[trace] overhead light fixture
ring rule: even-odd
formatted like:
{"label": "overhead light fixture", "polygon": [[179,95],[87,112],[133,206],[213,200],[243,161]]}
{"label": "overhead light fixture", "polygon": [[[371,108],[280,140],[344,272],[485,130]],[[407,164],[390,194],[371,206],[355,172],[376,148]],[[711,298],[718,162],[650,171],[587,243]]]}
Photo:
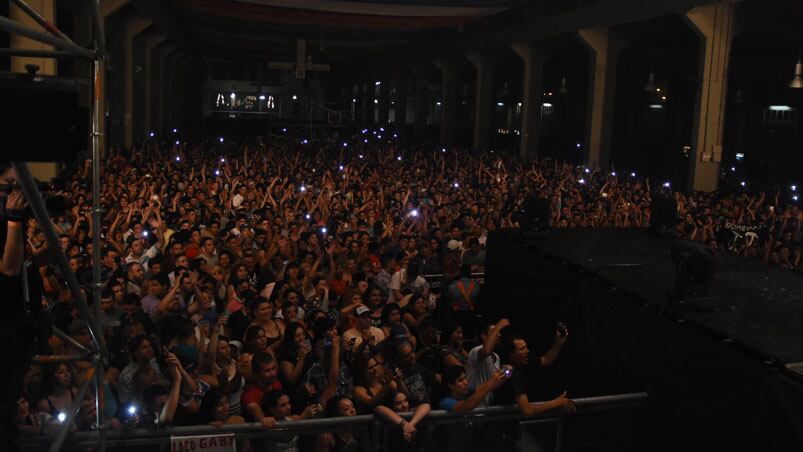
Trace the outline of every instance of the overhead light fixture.
{"label": "overhead light fixture", "polygon": [[798,89],[803,88],[803,59],[799,59],[796,64],[795,69],[795,74],[793,78],[789,84],[789,88]]}
{"label": "overhead light fixture", "polygon": [[656,92],[656,87],[654,82],[655,76],[654,72],[650,72],[649,75],[648,83],[645,87],[645,91],[650,92]]}
{"label": "overhead light fixture", "polygon": [[292,95],[292,100],[297,100],[297,95],[293,94],[295,95]]}
{"label": "overhead light fixture", "polygon": [[231,99],[235,99],[236,98],[236,94],[235,93],[231,93],[230,96]]}
{"label": "overhead light fixture", "polygon": [[561,82],[561,86],[559,90],[559,93],[562,94],[567,94],[568,92],[567,86],[566,79],[567,78],[563,77]]}
{"label": "overhead light fixture", "polygon": [[266,99],[265,95],[260,95],[259,98],[259,100],[264,100]]}

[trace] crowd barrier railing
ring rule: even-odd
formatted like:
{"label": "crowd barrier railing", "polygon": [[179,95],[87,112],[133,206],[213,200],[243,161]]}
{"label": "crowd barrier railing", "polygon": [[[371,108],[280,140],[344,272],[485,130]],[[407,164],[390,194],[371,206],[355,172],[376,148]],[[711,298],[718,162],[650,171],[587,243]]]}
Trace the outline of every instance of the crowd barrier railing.
{"label": "crowd barrier railing", "polygon": [[[372,451],[381,452],[401,450],[413,451],[468,450],[483,452],[546,450],[583,450],[586,446],[615,445],[615,450],[640,449],[637,438],[639,411],[648,403],[647,393],[622,394],[575,399],[577,411],[573,413],[547,412],[537,416],[524,417],[515,406],[496,406],[478,409],[463,415],[457,415],[441,410],[434,410],[418,425],[416,438],[411,442],[402,441],[398,428],[373,415],[365,415],[278,422],[274,428],[267,429],[258,423],[227,425],[218,428],[208,425],[184,426],[156,429],[135,429],[119,432],[105,432],[104,439],[107,450],[122,452],[145,450],[181,452],[176,446],[182,439],[205,436],[223,437],[233,435],[237,450],[249,450],[253,452],[268,452],[279,449],[285,450],[288,443],[295,444],[296,450],[309,450],[316,436],[325,433],[351,434],[360,439]],[[82,431],[71,434],[64,446],[77,450],[89,450],[95,448],[100,440],[99,431]],[[27,437],[22,444],[23,451],[46,450],[53,440],[53,436]],[[400,416],[409,420],[413,413],[405,413]]]}

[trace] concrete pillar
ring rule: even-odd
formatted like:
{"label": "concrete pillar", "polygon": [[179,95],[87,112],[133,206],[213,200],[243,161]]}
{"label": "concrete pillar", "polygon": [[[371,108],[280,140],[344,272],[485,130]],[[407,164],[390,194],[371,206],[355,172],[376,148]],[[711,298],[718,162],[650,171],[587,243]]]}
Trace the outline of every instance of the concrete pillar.
{"label": "concrete pillar", "polygon": [[159,87],[157,99],[158,102],[153,127],[158,130],[162,129],[167,121],[167,112],[169,108],[170,85],[168,79],[172,70],[171,61],[176,54],[176,46],[170,45],[164,47],[160,52],[159,57],[160,61],[159,68]]}
{"label": "concrete pillar", "polygon": [[[32,64],[39,66],[38,74],[45,75],[56,75],[56,60],[48,58],[18,57],[11,57],[11,72],[26,73],[25,65]],[[49,162],[29,162],[29,168],[33,176],[42,181],[50,181],[58,175],[58,164]],[[47,45],[10,32],[10,47],[16,49],[50,50],[54,50],[53,46]],[[33,0],[26,3],[38,12],[50,22],[55,23],[55,0]],[[24,12],[15,5],[9,2],[9,18],[21,24],[37,30],[42,30],[40,26]]]}
{"label": "concrete pillar", "polygon": [[177,51],[167,56],[163,70],[165,73],[165,79],[163,80],[164,94],[163,94],[165,105],[163,110],[159,127],[163,134],[169,129],[173,127],[173,115],[177,94],[175,90],[177,75],[177,63],[184,57]]}
{"label": "concrete pillar", "polygon": [[378,109],[378,124],[385,128],[388,124],[390,105],[390,100],[389,96],[390,86],[387,76],[379,79],[380,82],[378,100],[379,100]]}
{"label": "concrete pillar", "polygon": [[162,89],[163,70],[164,57],[177,48],[166,41],[154,47],[151,53],[151,61],[150,84],[151,88],[150,99],[150,113],[146,133],[153,131],[159,127],[163,103],[162,99],[164,93]]}
{"label": "concrete pillar", "polygon": [[458,68],[456,62],[450,61],[438,61],[434,63],[442,71],[442,90],[441,113],[440,136],[440,142],[445,145],[454,145],[456,129],[458,103],[457,88]]}
{"label": "concrete pillar", "polygon": [[547,47],[533,43],[523,43],[510,46],[522,60],[524,64],[523,78],[522,115],[519,153],[522,158],[538,158],[541,119],[543,84],[543,74],[544,62],[549,55]]}
{"label": "concrete pillar", "polygon": [[414,135],[416,140],[422,141],[426,139],[427,125],[427,119],[429,111],[428,96],[428,86],[431,73],[430,68],[423,66],[415,66],[412,69],[416,77],[416,87],[414,105],[415,110],[414,119]]}
{"label": "concrete pillar", "polygon": [[476,86],[474,108],[474,125],[473,144],[475,150],[484,150],[488,148],[490,144],[490,125],[493,106],[493,77],[494,63],[492,59],[489,55],[483,54],[471,53],[466,56],[476,68]]}
{"label": "concrete pillar", "polygon": [[394,74],[393,85],[396,94],[394,100],[394,122],[396,131],[400,134],[404,133],[406,126],[407,102],[407,88],[409,81],[408,77],[405,74],[399,73]]}
{"label": "concrete pillar", "polygon": [[590,55],[589,96],[587,111],[587,120],[586,139],[584,145],[586,149],[586,164],[590,167],[595,168],[608,169],[610,165],[610,158],[617,66],[619,53],[624,46],[624,41],[618,36],[611,33],[610,28],[582,29],[578,31],[579,38],[589,50]]}
{"label": "concrete pillar", "polygon": [[693,135],[689,174],[689,186],[692,190],[709,192],[717,189],[720,175],[727,89],[727,76],[730,47],[733,38],[735,5],[728,0],[696,7],[686,13],[685,18],[701,39],[700,52],[698,63],[698,88],[692,128]]}
{"label": "concrete pillar", "polygon": [[[125,18],[124,29],[124,46],[123,65],[122,69],[123,73],[123,144],[126,148],[130,148],[133,144],[134,131],[133,128],[134,99],[135,95],[134,90],[134,40],[137,35],[141,33],[154,22],[151,20],[132,15]],[[136,96],[141,98],[143,93],[136,93]]]}
{"label": "concrete pillar", "polygon": [[171,123],[167,126],[170,128],[183,126],[185,124],[186,114],[187,89],[189,85],[187,82],[190,64],[190,60],[186,57],[176,62],[176,75],[174,89],[174,102]]}
{"label": "concrete pillar", "polygon": [[153,108],[156,103],[154,101],[154,92],[158,93],[158,78],[159,62],[155,60],[154,56],[158,46],[166,41],[166,37],[159,34],[153,33],[148,35],[145,41],[144,46],[143,60],[144,64],[144,78],[145,76],[144,90],[142,98],[143,105],[142,114],[142,120],[134,123],[141,124],[141,127],[135,127],[135,137],[140,138],[145,137],[148,132],[153,129]]}

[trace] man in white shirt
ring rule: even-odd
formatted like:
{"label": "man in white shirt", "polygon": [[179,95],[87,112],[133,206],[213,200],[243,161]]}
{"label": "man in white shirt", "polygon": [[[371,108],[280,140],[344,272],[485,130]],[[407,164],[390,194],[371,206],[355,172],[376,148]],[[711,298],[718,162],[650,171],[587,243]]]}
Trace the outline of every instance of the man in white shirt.
{"label": "man in white shirt", "polygon": [[[501,369],[501,363],[500,358],[494,351],[502,331],[511,324],[505,317],[495,324],[491,324],[485,325],[481,334],[482,344],[475,347],[470,351],[466,369],[466,373],[469,384],[469,388],[475,389],[494,376]],[[478,406],[487,406],[491,404],[493,395],[489,393]]]}
{"label": "man in white shirt", "polygon": [[359,306],[355,311],[355,327],[348,330],[343,334],[344,341],[351,350],[358,351],[363,351],[367,347],[372,348],[385,339],[384,334],[382,330],[371,325],[371,310],[364,306]]}

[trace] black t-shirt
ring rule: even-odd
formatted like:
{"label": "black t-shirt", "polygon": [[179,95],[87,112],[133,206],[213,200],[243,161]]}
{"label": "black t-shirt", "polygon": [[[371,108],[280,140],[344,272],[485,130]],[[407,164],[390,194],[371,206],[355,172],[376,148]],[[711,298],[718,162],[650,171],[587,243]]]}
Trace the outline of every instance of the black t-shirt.
{"label": "black t-shirt", "polygon": [[500,387],[494,392],[493,401],[495,405],[508,405],[515,404],[516,399],[522,394],[528,394],[529,383],[535,380],[540,367],[536,365],[529,365],[527,366],[514,366],[512,370],[512,374],[509,380]]}
{"label": "black t-shirt", "polygon": [[436,381],[436,377],[435,373],[418,363],[415,363],[410,366],[401,369],[404,381],[408,389],[410,406],[413,407],[423,403],[429,402],[430,396],[430,390]]}
{"label": "black t-shirt", "polygon": [[231,340],[243,341],[242,340],[246,330],[252,321],[244,314],[243,310],[238,310],[238,311],[230,315],[227,323],[227,327],[231,330],[232,334]]}

